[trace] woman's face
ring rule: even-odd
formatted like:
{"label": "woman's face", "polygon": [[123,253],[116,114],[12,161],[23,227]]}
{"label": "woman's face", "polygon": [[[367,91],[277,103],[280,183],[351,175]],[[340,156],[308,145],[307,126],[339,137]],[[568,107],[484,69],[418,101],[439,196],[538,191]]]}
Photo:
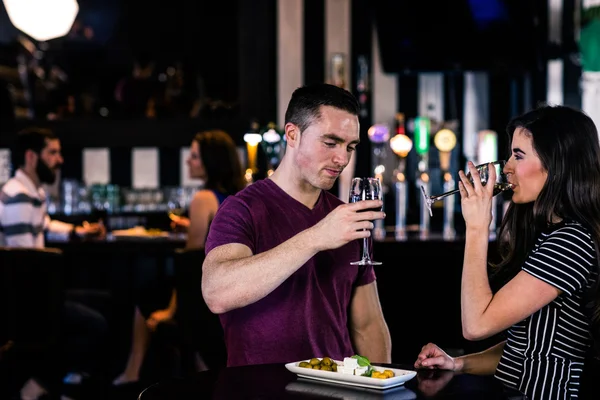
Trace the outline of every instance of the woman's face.
{"label": "woman's face", "polygon": [[189,174],[190,178],[195,179],[206,179],[206,173],[205,168],[200,155],[200,148],[198,142],[195,140],[193,140],[190,147],[190,154],[187,160],[187,164],[189,169]]}
{"label": "woman's face", "polygon": [[533,141],[530,132],[523,128],[517,127],[514,132],[511,145],[512,153],[505,166],[504,171],[513,187],[513,192],[512,201],[517,204],[523,204],[533,202],[537,199],[547,179],[548,173],[543,167],[540,159],[533,149]]}

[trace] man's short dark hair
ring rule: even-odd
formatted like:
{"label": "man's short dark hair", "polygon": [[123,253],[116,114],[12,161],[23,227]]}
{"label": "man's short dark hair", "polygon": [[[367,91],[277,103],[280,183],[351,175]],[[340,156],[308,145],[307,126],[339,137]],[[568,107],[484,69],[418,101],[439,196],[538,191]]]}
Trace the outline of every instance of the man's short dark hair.
{"label": "man's short dark hair", "polygon": [[287,108],[285,115],[285,124],[289,122],[299,126],[301,133],[316,120],[320,118],[320,112],[321,106],[328,106],[343,110],[353,115],[359,116],[360,106],[355,96],[348,91],[335,85],[320,83],[303,86],[296,89],[293,93]]}
{"label": "man's short dark hair", "polygon": [[46,146],[48,140],[54,140],[58,138],[51,129],[37,127],[30,127],[18,132],[16,138],[14,145],[11,150],[12,164],[16,169],[25,165],[25,154],[27,150],[31,150],[39,154]]}

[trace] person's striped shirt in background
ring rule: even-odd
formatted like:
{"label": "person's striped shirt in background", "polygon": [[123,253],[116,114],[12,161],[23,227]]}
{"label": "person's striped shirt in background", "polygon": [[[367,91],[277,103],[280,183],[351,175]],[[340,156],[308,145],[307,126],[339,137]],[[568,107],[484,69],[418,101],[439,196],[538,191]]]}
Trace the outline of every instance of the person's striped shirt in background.
{"label": "person's striped shirt in background", "polygon": [[17,170],[15,176],[6,182],[0,191],[0,246],[15,247],[44,248],[44,231],[48,230],[58,238],[66,239],[72,231],[74,225],[50,219],[47,213],[46,194],[42,187],[37,188],[31,179],[22,170]]}

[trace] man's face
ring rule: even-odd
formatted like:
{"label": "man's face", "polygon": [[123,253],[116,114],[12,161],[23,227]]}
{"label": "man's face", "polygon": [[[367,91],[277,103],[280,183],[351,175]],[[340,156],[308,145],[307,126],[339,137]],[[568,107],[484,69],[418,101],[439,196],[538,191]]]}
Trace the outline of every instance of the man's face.
{"label": "man's face", "polygon": [[46,141],[46,147],[42,149],[37,160],[36,168],[36,172],[41,183],[49,184],[53,184],[56,179],[57,173],[64,161],[61,154],[60,140],[56,139]]}
{"label": "man's face", "polygon": [[357,116],[336,108],[322,105],[320,118],[313,121],[310,126],[303,131],[297,141],[294,157],[294,161],[297,167],[302,180],[317,189],[330,190],[343,170],[347,166],[359,140],[359,124]]}

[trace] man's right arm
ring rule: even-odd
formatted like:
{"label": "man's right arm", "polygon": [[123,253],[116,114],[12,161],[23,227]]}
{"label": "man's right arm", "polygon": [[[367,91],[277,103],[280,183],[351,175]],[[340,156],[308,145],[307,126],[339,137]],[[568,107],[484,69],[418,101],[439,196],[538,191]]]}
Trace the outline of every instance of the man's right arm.
{"label": "man's right arm", "polygon": [[209,252],[205,260],[203,267],[202,292],[208,306],[215,313],[219,314],[251,304],[266,296],[309,260],[318,251],[311,239],[310,230],[306,230],[268,251],[253,256],[251,249],[244,245],[237,243],[227,244],[216,248]]}
{"label": "man's right arm", "polygon": [[368,229],[373,229],[373,224],[370,220],[384,218],[384,212],[367,211],[360,213],[356,211],[381,207],[381,202],[377,200],[340,205],[321,221],[270,250],[254,255],[248,246],[237,243],[226,244],[212,249],[207,255],[203,265],[202,291],[205,301],[212,312],[219,314],[251,304],[265,297],[280,285],[319,251],[337,248],[351,241],[370,236]]}

